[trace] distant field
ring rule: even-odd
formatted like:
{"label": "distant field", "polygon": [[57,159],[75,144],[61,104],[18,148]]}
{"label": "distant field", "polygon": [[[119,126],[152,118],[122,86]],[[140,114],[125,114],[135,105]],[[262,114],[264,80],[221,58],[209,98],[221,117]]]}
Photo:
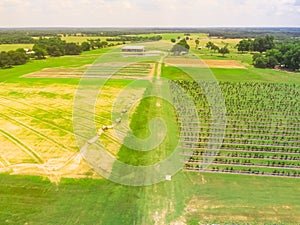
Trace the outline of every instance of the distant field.
{"label": "distant field", "polygon": [[31,49],[33,46],[33,44],[0,44],[0,51],[6,51],[15,50],[19,48],[27,48]]}
{"label": "distant field", "polygon": [[174,58],[172,59],[167,59],[165,62],[167,63],[164,65],[169,66],[173,66],[177,67],[184,66],[194,67],[205,68],[211,68],[238,69],[243,69],[246,67],[237,61],[233,60],[203,60],[199,61],[199,59],[178,59]]}
{"label": "distant field", "polygon": [[84,37],[80,36],[65,36],[67,37],[62,37],[61,39],[66,41],[67,42],[72,42],[82,44],[80,43],[85,42],[89,39],[100,39],[102,41],[106,41],[107,38],[112,38],[112,37],[96,36],[82,36]]}
{"label": "distant field", "polygon": [[[299,73],[290,73],[282,71],[272,70],[267,70],[255,68],[238,69],[222,68],[210,68],[211,73],[216,77],[216,79],[220,81],[237,82],[253,81],[258,82],[269,82],[290,83],[300,83],[300,78]],[[163,72],[163,77],[174,80],[181,79],[187,79],[186,74],[181,70],[176,67],[169,66],[165,66],[162,68]],[[202,69],[206,73],[207,69]],[[201,74],[198,75],[201,76]]]}

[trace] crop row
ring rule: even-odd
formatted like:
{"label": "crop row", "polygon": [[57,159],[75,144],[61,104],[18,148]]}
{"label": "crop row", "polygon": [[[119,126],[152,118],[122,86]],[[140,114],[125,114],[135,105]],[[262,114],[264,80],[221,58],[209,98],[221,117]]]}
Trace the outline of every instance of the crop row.
{"label": "crop row", "polygon": [[[222,82],[218,85],[222,92],[224,100],[223,107],[216,93],[216,85],[212,82],[204,82],[198,83],[190,81],[176,81],[170,83],[171,90],[174,104],[178,106],[179,112],[186,117],[178,118],[178,122],[185,121],[181,125],[181,136],[183,152],[182,154],[187,156],[186,169],[190,171],[200,171],[234,173],[257,175],[300,177],[300,98],[300,86],[295,84],[257,83],[253,82],[247,83],[238,83]],[[198,117],[199,121],[195,121],[192,115],[192,110],[189,105],[185,103],[184,98],[176,86],[179,85],[194,100],[198,113]],[[226,114],[226,120],[218,121],[213,115],[222,115]],[[215,146],[220,146],[219,151],[216,151]]]}

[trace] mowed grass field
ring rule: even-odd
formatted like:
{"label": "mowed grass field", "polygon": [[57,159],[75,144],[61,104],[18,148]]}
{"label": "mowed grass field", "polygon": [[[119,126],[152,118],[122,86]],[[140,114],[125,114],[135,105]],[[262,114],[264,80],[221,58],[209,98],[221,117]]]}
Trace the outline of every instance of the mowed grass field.
{"label": "mowed grass field", "polygon": [[0,220],[1,224],[105,224],[109,225],[122,224],[200,224],[252,224],[299,224],[300,219],[299,214],[300,209],[298,196],[300,184],[298,179],[287,179],[217,174],[186,173],[180,172],[170,181],[146,187],[129,187],[115,184],[106,180],[78,179],[63,179],[59,186],[37,177],[0,175]]}
{"label": "mowed grass field", "polygon": [[[297,194],[300,190],[300,179],[206,173],[180,172],[169,181],[146,187],[129,187],[116,184],[97,176],[85,165],[86,170],[79,170],[86,177],[93,177],[98,179],[77,177],[61,179],[59,183],[51,183],[46,177],[11,175],[6,172],[0,176],[0,224],[131,224],[214,224],[300,224],[300,199]],[[7,122],[1,124],[1,129],[7,133],[18,136],[19,141],[39,145],[28,148],[47,155],[63,154],[65,147],[70,148],[67,153],[78,153],[70,133],[72,129],[71,117],[72,103],[79,79],[23,78],[25,74],[39,71],[45,68],[76,68],[89,64],[110,49],[104,49],[84,53],[79,56],[68,56],[33,62],[7,70],[0,70],[1,92],[1,119]],[[136,165],[146,165],[154,163],[169,155],[170,143],[176,142],[176,127],[172,122],[175,116],[172,107],[163,101],[155,98],[142,100],[132,115],[130,125],[139,137],[144,137],[150,134],[146,123],[156,116],[162,116],[168,123],[168,127],[174,128],[175,132],[156,150],[145,153],[136,152],[118,144],[111,152],[122,161]],[[299,74],[288,73],[280,71],[256,69],[247,64],[245,69],[210,68],[219,81],[280,82],[300,83]],[[112,99],[128,82],[124,80],[111,80],[98,104],[98,127],[105,125],[110,118],[110,109],[112,105]],[[185,75],[175,67],[163,65],[162,77],[173,79],[185,79]],[[250,55],[233,54],[220,59],[223,60],[235,58],[240,62],[248,63]],[[11,159],[26,162],[21,153],[22,148],[18,147],[19,154]],[[108,147],[114,143],[111,136],[106,136],[103,140]],[[219,59],[218,55],[207,52],[206,59]],[[2,149],[1,156],[9,155],[13,148]],[[48,142],[39,142],[42,134]],[[176,34],[165,35],[166,40]],[[7,142],[7,135],[2,134],[2,138]],[[17,148],[16,142],[9,142]],[[46,152],[39,152],[44,148]]]}
{"label": "mowed grass field", "polygon": [[6,51],[15,50],[19,48],[26,48],[31,49],[33,46],[33,44],[0,44],[0,52],[2,51]]}

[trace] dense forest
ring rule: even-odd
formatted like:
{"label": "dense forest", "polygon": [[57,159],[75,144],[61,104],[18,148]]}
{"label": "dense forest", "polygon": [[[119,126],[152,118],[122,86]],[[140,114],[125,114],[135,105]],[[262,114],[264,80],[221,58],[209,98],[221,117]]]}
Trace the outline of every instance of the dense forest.
{"label": "dense forest", "polygon": [[33,38],[27,35],[17,34],[6,34],[8,33],[2,34],[0,32],[0,44],[33,44],[35,42]]}

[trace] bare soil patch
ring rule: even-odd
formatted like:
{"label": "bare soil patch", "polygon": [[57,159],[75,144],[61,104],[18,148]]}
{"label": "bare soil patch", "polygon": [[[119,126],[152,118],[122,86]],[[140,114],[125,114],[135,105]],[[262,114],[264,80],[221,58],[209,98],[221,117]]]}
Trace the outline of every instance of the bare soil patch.
{"label": "bare soil patch", "polygon": [[190,67],[209,68],[246,68],[243,64],[235,60],[203,60],[197,59],[177,58],[170,58],[165,61],[167,66],[177,66]]}

